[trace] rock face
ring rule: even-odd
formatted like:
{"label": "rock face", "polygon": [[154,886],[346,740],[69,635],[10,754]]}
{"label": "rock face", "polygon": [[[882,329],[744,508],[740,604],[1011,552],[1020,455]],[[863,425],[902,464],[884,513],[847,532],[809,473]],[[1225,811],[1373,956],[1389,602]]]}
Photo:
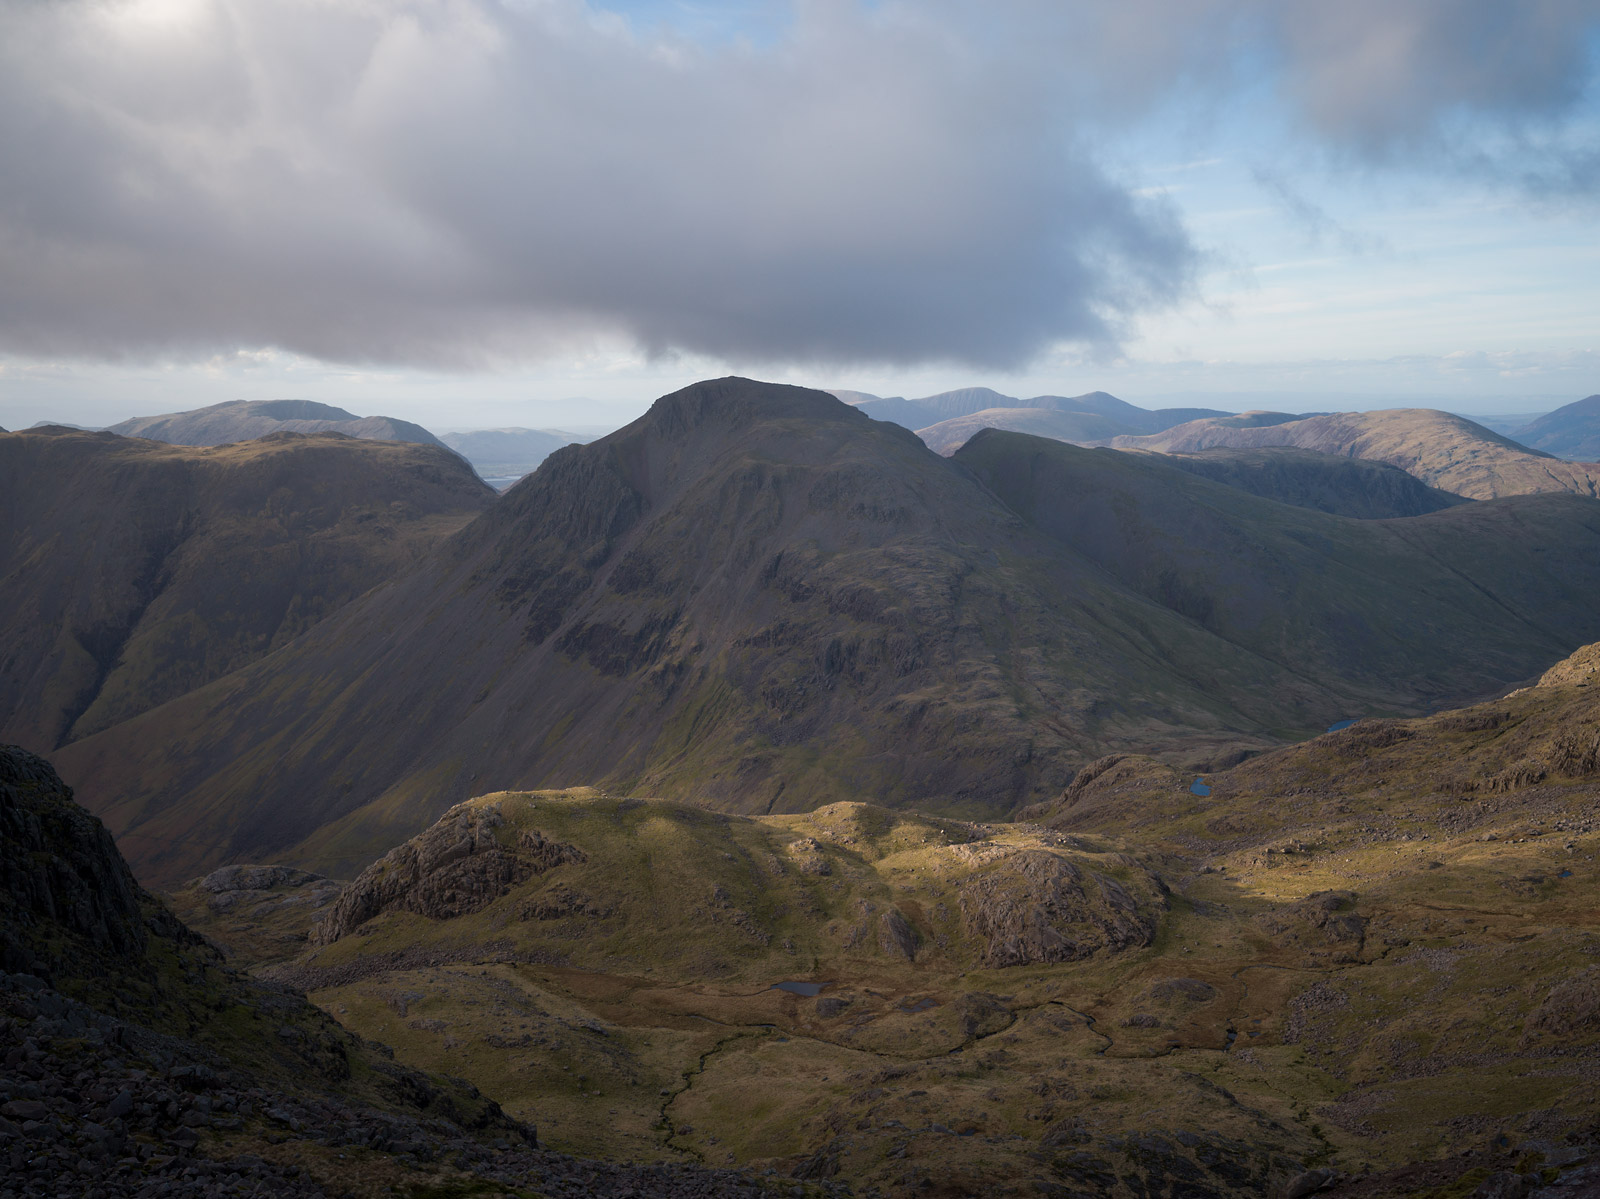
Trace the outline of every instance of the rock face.
{"label": "rock face", "polygon": [[312,933],[313,944],[330,944],[385,910],[404,910],[435,919],[449,919],[481,910],[526,879],[568,862],[582,862],[586,856],[576,846],[555,842],[529,830],[519,834],[514,848],[501,844],[494,832],[505,824],[498,805],[482,806],[463,803],[422,834],[401,845],[365,870],[343,893]]}
{"label": "rock face", "polygon": [[1084,870],[1066,858],[1038,849],[1005,856],[994,868],[977,874],[960,887],[959,905],[967,934],[985,946],[981,959],[989,968],[1075,961],[1102,949],[1116,951],[1150,944],[1158,924],[1156,912],[1165,906],[1157,880],[1147,874],[1141,879],[1142,905],[1122,883],[1108,876]]}
{"label": "rock face", "polygon": [[113,958],[130,959],[143,951],[148,935],[139,904],[140,891],[102,823],[72,801],[72,796],[48,762],[16,746],[0,744],[0,922],[0,966],[12,971],[59,968],[64,950],[59,934],[63,929],[81,938],[94,950]]}
{"label": "rock face", "polygon": [[1593,643],[1580,648],[1569,656],[1548,669],[1539,679],[1538,686],[1547,687],[1592,685],[1595,681],[1594,675],[1600,674],[1600,643]]}

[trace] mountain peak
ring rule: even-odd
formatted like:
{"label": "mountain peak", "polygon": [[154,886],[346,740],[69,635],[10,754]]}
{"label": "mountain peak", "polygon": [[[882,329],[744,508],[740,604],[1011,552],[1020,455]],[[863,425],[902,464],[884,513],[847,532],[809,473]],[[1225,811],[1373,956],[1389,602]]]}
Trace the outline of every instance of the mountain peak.
{"label": "mountain peak", "polygon": [[793,419],[865,422],[867,418],[855,408],[822,391],[787,385],[767,383],[736,376],[730,376],[696,383],[658,399],[637,426],[659,436],[677,439],[708,426],[724,429],[743,428],[763,421]]}

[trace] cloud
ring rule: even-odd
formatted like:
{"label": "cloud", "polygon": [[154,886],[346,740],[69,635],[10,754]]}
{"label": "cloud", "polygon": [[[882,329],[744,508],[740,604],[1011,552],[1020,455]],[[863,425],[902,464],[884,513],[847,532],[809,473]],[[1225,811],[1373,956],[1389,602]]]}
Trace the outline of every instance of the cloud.
{"label": "cloud", "polygon": [[503,363],[602,341],[745,362],[1013,367],[1062,342],[1113,348],[1127,320],[1193,295],[1197,256],[1170,203],[1103,169],[1094,149],[1177,91],[1224,98],[1269,63],[1282,94],[1316,136],[1376,157],[1439,139],[1464,112],[1519,126],[1569,113],[1588,77],[1583,38],[1596,6],[1579,0],[1350,0],[1338,6],[1270,0],[1123,0],[1064,5],[1044,0],[804,0],[754,42],[724,35],[696,41],[661,26],[637,27],[575,0],[0,0],[0,352],[106,359],[272,347],[329,361],[456,367]]}
{"label": "cloud", "polygon": [[1372,155],[1391,156],[1463,139],[1463,124],[1485,119],[1510,129],[1560,119],[1580,107],[1593,72],[1594,34],[1600,19],[1600,2],[1585,0],[1342,0],[1337,4],[1275,4],[1272,21],[1285,62],[1285,91],[1297,102],[1311,126],[1331,138]]}
{"label": "cloud", "polygon": [[785,36],[769,48],[641,38],[572,0],[498,4],[492,0],[74,0],[45,4],[12,2],[0,15],[0,313],[0,345],[15,352],[99,355],[265,344],[328,359],[458,366],[537,353],[587,337],[625,336],[648,348],[746,359],[1014,364],[1054,339],[1110,340],[1124,315],[1179,297],[1189,284],[1193,253],[1170,211],[1116,186],[1063,133],[1061,100],[1044,71],[1015,70],[1003,47],[972,46],[950,26],[903,8],[807,3]]}

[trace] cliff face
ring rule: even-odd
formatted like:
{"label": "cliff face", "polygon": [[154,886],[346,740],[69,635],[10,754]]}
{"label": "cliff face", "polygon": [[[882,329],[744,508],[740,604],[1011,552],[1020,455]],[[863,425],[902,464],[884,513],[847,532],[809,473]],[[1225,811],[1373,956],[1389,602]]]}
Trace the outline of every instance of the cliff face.
{"label": "cliff face", "polygon": [[141,892],[100,821],[77,805],[48,762],[15,746],[0,746],[0,967],[10,972],[55,971],[70,963],[76,969],[74,938],[95,954],[115,962],[129,962],[141,956],[149,936],[140,906]]}

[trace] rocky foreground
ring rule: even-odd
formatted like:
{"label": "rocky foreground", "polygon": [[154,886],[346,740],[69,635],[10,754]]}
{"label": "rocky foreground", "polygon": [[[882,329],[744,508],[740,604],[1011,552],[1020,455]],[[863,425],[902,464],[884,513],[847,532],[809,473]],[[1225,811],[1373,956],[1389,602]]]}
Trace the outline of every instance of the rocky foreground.
{"label": "rocky foreground", "polygon": [[508,1117],[472,1085],[396,1064],[386,1048],[352,1035],[311,1007],[300,993],[247,979],[137,887],[100,824],[77,807],[45,761],[10,746],[0,748],[0,1085],[0,1199],[28,1196],[337,1196],[390,1195],[695,1196],[813,1195],[845,1189],[756,1177],[689,1164],[633,1165],[588,1161],[539,1148],[534,1127]]}

